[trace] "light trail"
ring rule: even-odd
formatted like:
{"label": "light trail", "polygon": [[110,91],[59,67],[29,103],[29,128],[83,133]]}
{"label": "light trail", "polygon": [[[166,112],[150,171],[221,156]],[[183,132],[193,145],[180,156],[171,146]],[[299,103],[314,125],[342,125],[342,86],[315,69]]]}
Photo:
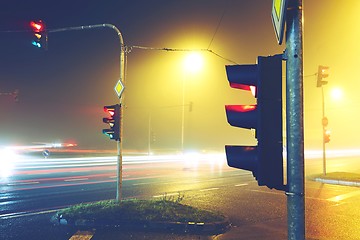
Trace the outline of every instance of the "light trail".
{"label": "light trail", "polygon": [[[110,156],[106,157],[84,157],[62,158],[49,158],[45,159],[41,158],[25,158],[17,159],[14,163],[13,170],[30,169],[45,169],[58,168],[81,167],[110,166],[115,165],[117,160],[116,156]],[[197,154],[195,155],[167,155],[145,156],[124,156],[123,161],[125,165],[130,164],[142,164],[163,163],[176,162],[183,163],[187,163],[191,162],[193,165],[199,161],[203,161],[208,162],[212,165],[221,164],[223,163],[218,159],[224,159],[224,155],[215,154],[217,155],[209,154]]]}
{"label": "light trail", "polygon": [[[6,193],[23,190],[29,190],[47,188],[67,187],[71,186],[108,183],[114,183],[116,180],[116,156],[106,156],[102,157],[87,157],[45,158],[24,157],[17,159],[14,163],[12,175],[6,181],[2,181],[3,186],[0,190],[1,193]],[[211,173],[216,169],[221,172],[224,165],[224,157],[219,155],[207,154],[190,154],[186,155],[178,154],[177,155],[127,156],[124,157],[124,170],[123,181],[135,181],[160,178],[166,176],[173,176],[179,171],[184,171],[190,173],[191,177],[198,171],[199,163],[201,162],[202,169],[208,169]],[[227,168],[230,172],[235,169]],[[172,163],[171,167],[167,168],[171,165],[165,163]]]}
{"label": "light trail", "polygon": [[[326,157],[329,158],[349,157],[351,157],[360,156],[360,149],[335,149],[333,150],[326,150]],[[322,158],[322,154],[323,154],[322,150],[305,150],[304,155],[305,153],[305,159],[313,159]]]}

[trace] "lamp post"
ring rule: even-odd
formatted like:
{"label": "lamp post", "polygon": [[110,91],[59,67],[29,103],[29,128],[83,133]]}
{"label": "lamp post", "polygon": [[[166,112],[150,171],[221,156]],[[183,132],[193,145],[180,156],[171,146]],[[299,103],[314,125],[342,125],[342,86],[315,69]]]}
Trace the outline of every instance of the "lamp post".
{"label": "lamp post", "polygon": [[185,79],[183,79],[182,84],[182,110],[181,127],[181,152],[183,155],[184,151],[184,129],[185,113]]}
{"label": "lamp post", "polygon": [[[184,60],[184,69],[186,73],[196,73],[200,71],[202,69],[203,65],[203,56],[198,52],[190,52],[186,57]],[[182,106],[181,127],[181,152],[183,155],[184,151],[184,141],[185,121],[185,85],[186,77],[184,77],[182,81]],[[185,75],[188,76],[188,74]]]}
{"label": "lamp post", "polygon": [[326,127],[328,124],[328,120],[325,116],[325,109],[324,92],[323,88],[321,85],[322,95],[322,127],[323,139],[322,143],[323,157],[323,175],[326,175],[326,144],[325,146],[326,140],[325,142]]}

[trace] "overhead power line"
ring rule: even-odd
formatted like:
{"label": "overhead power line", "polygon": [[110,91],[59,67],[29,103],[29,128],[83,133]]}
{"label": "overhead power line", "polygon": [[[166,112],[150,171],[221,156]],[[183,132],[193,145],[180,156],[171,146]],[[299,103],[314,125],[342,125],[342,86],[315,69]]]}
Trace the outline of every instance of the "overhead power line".
{"label": "overhead power line", "polygon": [[235,64],[239,64],[234,61],[228,58],[224,57],[219,54],[215,52],[210,49],[193,49],[175,48],[161,48],[153,47],[139,46],[135,45],[133,46],[128,46],[128,50],[129,52],[134,48],[145,50],[150,50],[167,51],[179,52],[183,51],[184,52],[189,51],[187,52],[195,51],[199,51],[208,52],[222,59],[232,63]]}
{"label": "overhead power line", "polygon": [[210,42],[207,49],[210,49],[210,45],[211,46],[216,35],[219,29],[223,19],[225,15],[227,9],[230,4],[230,2],[231,2],[233,1],[229,0],[227,4],[224,8],[222,12],[221,17],[220,17],[217,25],[215,29],[214,33]]}

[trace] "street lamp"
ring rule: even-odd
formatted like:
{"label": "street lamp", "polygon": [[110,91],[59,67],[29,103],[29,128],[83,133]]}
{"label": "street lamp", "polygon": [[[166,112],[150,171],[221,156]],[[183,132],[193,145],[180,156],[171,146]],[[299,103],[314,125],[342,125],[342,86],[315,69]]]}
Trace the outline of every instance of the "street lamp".
{"label": "street lamp", "polygon": [[338,88],[333,88],[331,91],[332,100],[333,98],[336,101],[340,100],[340,98],[341,100],[343,96],[343,92],[342,89],[337,87]]}
{"label": "street lamp", "polygon": [[191,52],[185,57],[184,64],[184,68],[186,72],[192,73],[196,73],[200,71],[202,69],[203,65],[203,56],[198,52]]}
{"label": "street lamp", "polygon": [[[189,73],[194,74],[200,71],[203,67],[203,57],[201,53],[197,52],[191,52],[186,55],[186,56],[183,63],[185,73]],[[184,153],[184,131],[185,111],[185,82],[186,80],[184,76],[182,83],[182,109],[181,138],[181,152]],[[185,75],[188,76],[188,74]]]}

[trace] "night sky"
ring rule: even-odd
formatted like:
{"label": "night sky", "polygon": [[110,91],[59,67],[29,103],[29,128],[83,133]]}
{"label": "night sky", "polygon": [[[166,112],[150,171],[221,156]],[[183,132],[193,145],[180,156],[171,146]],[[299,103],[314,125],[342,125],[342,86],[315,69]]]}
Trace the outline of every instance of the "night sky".
{"label": "night sky", "polygon": [[[224,67],[233,61],[239,64],[254,64],[257,57],[282,53],[286,46],[277,44],[271,20],[271,0],[191,0],[77,1],[9,1],[0,7],[0,92],[4,93],[19,90],[18,103],[10,96],[0,94],[0,145],[40,142],[75,141],[81,148],[104,149],[114,149],[116,144],[101,133],[106,126],[101,120],[105,116],[103,106],[117,103],[118,99],[113,89],[119,77],[119,65],[120,43],[114,30],[106,28],[48,33],[48,51],[31,46],[32,36],[29,25],[30,20],[42,19],[50,30],[61,28],[107,23],[115,25],[122,33],[125,44],[131,51],[127,54],[124,127],[124,149],[147,150],[149,127],[156,140],[152,145],[154,149],[179,150],[181,134],[182,85],[185,80],[185,145],[187,149],[208,150],[223,150],[225,144],[255,144],[253,132],[232,127],[227,125],[224,104],[250,104],[255,102],[251,94],[229,88]],[[360,101],[357,89],[359,85],[357,72],[360,34],[358,13],[360,9],[360,1],[319,0],[315,1],[304,1],[304,68],[305,148],[321,148],[321,90],[316,87],[316,74],[318,65],[330,66],[329,83],[324,87],[327,113],[332,134],[330,148],[350,146],[357,147],[357,142],[349,137],[360,134],[360,128],[356,126]],[[204,58],[203,70],[195,74],[184,72],[183,63],[187,51],[144,50],[131,46],[139,46],[152,48],[191,49],[209,49],[222,57],[206,52],[201,52]],[[335,102],[331,95],[331,90],[339,86],[343,92],[343,98]]]}

